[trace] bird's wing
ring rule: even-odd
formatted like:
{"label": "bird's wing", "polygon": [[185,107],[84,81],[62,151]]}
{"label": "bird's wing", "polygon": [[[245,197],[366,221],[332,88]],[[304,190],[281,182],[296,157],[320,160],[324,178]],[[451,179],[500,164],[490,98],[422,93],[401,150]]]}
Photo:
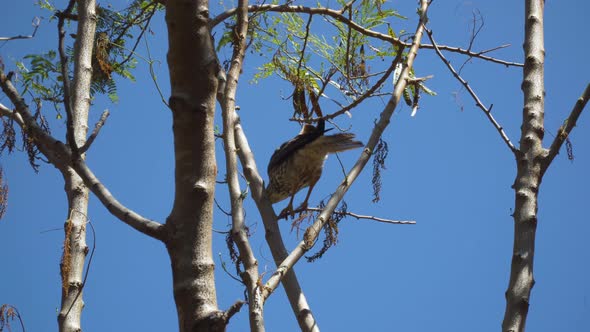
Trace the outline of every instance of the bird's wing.
{"label": "bird's wing", "polygon": [[315,140],[323,134],[319,132],[312,132],[310,133],[300,134],[288,141],[282,144],[272,155],[268,165],[268,172],[270,173],[271,169],[285,161],[286,159],[298,150],[309,144]]}
{"label": "bird's wing", "polygon": [[304,126],[304,129],[301,133],[292,139],[282,144],[279,148],[275,150],[269,162],[267,171],[270,172],[270,170],[278,165],[283,162],[290,156],[298,150],[309,144],[314,141],[318,138],[322,136],[325,132],[329,130],[325,130],[325,124],[324,120],[320,120],[317,127],[315,127],[315,130],[309,130],[308,126],[306,131]]}
{"label": "bird's wing", "polygon": [[318,138],[312,142],[310,148],[318,148],[325,153],[335,153],[358,148],[365,146],[361,141],[354,141],[355,135],[351,133],[338,133],[340,134],[328,135],[324,135]]}

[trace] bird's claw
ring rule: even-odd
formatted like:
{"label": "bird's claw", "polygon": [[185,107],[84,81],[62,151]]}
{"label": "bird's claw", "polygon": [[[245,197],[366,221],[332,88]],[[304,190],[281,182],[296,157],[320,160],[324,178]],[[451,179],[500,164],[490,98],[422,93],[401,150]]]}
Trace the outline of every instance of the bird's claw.
{"label": "bird's claw", "polygon": [[289,205],[281,211],[277,218],[278,219],[285,219],[290,216],[294,215],[294,213],[292,205],[291,204]]}
{"label": "bird's claw", "polygon": [[296,213],[301,213],[307,210],[308,205],[307,201],[304,201],[299,207],[294,210],[291,203],[290,205],[289,205],[281,211],[277,218],[280,219],[285,219],[289,217],[294,217]]}

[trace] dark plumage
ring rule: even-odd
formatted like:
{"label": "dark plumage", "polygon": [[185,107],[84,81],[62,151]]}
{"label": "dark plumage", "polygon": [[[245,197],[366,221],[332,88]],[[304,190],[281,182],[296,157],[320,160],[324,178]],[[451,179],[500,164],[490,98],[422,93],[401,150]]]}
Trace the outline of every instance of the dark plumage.
{"label": "dark plumage", "polygon": [[296,193],[306,186],[310,188],[300,208],[305,208],[312,190],[321,176],[324,162],[329,154],[362,147],[363,143],[354,140],[354,134],[348,133],[343,133],[332,135],[324,135],[327,131],[323,120],[319,120],[317,127],[310,124],[305,124],[301,131],[297,136],[281,145],[273,154],[269,162],[268,169],[269,183],[266,189],[267,196],[273,204],[290,197],[290,201],[286,209],[281,212],[281,216],[293,211],[293,199]]}

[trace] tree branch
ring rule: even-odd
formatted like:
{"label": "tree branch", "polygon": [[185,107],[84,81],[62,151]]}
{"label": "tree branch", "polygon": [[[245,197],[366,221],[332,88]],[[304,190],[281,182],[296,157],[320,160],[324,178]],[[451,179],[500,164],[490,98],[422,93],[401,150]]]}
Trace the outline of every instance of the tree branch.
{"label": "tree branch", "polygon": [[93,143],[107,119],[110,114],[107,108],[102,114],[98,122],[97,122],[93,131],[87,140],[84,144],[79,150],[81,154],[85,153],[90,147]]}
{"label": "tree branch", "polygon": [[[248,12],[262,12],[266,11],[273,12],[285,12],[298,13],[317,14],[331,17],[347,25],[351,28],[364,35],[388,42],[399,47],[409,48],[413,43],[408,43],[389,35],[365,28],[343,15],[343,11],[339,10],[335,10],[328,8],[316,8],[301,6],[291,6],[287,4],[281,5],[264,4],[262,5],[252,5],[248,7]],[[523,67],[522,63],[511,62],[484,55],[485,52],[476,52],[456,47],[442,45],[438,45],[439,49],[442,50],[461,54],[491,62],[501,64],[507,66]],[[235,7],[224,12],[213,18],[210,22],[210,27],[212,28],[235,14],[237,10]],[[418,47],[428,49],[434,49],[434,45],[427,44],[423,44]]]}
{"label": "tree branch", "polygon": [[[39,149],[48,159],[51,163],[63,173],[67,171],[67,167],[71,166],[83,180],[85,185],[89,188],[112,214],[119,219],[135,229],[147,235],[165,242],[166,236],[164,225],[154,221],[145,218],[122,205],[96,177],[81,158],[77,158],[74,160],[71,152],[62,142],[45,132],[39,127],[25,102],[5,74],[2,68],[0,68],[0,86],[4,92],[15,106],[17,114],[21,117],[22,122],[17,122],[28,135],[34,139],[36,144]],[[6,108],[4,107],[2,113],[6,113]]]}
{"label": "tree branch", "polygon": [[505,132],[503,128],[496,120],[493,116],[491,112],[493,105],[488,108],[481,101],[477,95],[467,82],[461,77],[451,64],[449,60],[446,59],[438,47],[432,36],[432,31],[426,29],[426,32],[431,42],[434,46],[436,53],[443,62],[451,72],[456,79],[462,84],[469,93],[476,103],[477,106],[482,110],[494,127],[498,132],[504,142],[514,155],[518,150],[513,144]]}
{"label": "tree branch", "polygon": [[544,71],[545,54],[544,35],[544,0],[525,0],[524,23],[524,39],[523,46],[525,63],[521,87],[524,99],[519,146],[520,151],[516,156],[516,176],[513,185],[515,205],[512,216],[514,220],[514,230],[509,282],[505,294],[506,304],[502,327],[502,332],[524,332],[530,305],[531,292],[535,283],[534,276],[534,266],[536,234],[538,219],[538,194],[542,179],[542,163],[547,150],[543,148],[545,102]]}
{"label": "tree branch", "polygon": [[39,17],[35,17],[32,22],[33,30],[32,34],[28,35],[20,35],[9,37],[0,37],[0,41],[7,41],[21,39],[30,39],[34,38],[38,29],[40,25],[40,21],[41,21]]}
{"label": "tree branch", "polygon": [[554,139],[549,149],[547,156],[545,157],[542,165],[543,169],[542,174],[544,173],[553,160],[557,155],[561,147],[564,142],[568,137],[572,130],[576,125],[578,119],[590,98],[590,84],[588,84],[582,95],[577,100],[569,116],[558,130],[557,135]]}
{"label": "tree branch", "polygon": [[72,161],[72,167],[83,180],[85,184],[96,196],[111,214],[128,225],[140,232],[156,239],[166,242],[167,239],[164,225],[155,221],[146,218],[131,210],[119,202],[105,186],[100,181],[81,158]]}
{"label": "tree branch", "polygon": [[412,66],[417,53],[424,30],[424,25],[427,21],[427,16],[426,14],[429,3],[427,0],[421,0],[419,12],[420,16],[420,20],[415,33],[413,42],[407,56],[407,61],[404,65],[392,96],[382,112],[379,121],[375,124],[368,142],[356,163],[347,175],[345,179],[339,186],[328,202],[326,206],[317,219],[305,232],[304,238],[280,265],[275,272],[269,279],[265,285],[263,294],[265,300],[275,290],[279,282],[294,265],[316,242],[321,230],[343,197],[365,166],[370,158],[384,130],[388,125],[392,116],[407,85],[407,81],[409,78],[409,72]]}
{"label": "tree branch", "polygon": [[[277,217],[270,202],[264,193],[264,184],[256,165],[255,159],[249,145],[240,123],[238,115],[236,114],[235,136],[238,154],[246,177],[250,185],[252,197],[256,204],[261,216],[265,229],[265,237],[277,267],[287,256],[287,251],[281,235],[277,221]],[[319,327],[302,290],[296,275],[294,269],[290,269],[284,275],[281,281],[286,293],[295,316],[302,331],[307,332],[319,332]]]}
{"label": "tree branch", "polygon": [[304,122],[313,122],[317,121],[321,119],[328,120],[333,119],[351,110],[357,106],[363,101],[368,98],[374,95],[374,93],[378,88],[382,86],[394,70],[399,62],[403,54],[403,50],[399,49],[397,54],[389,68],[388,68],[374,85],[351,103],[337,111],[320,118],[311,118],[307,119],[295,118],[289,120]]}
{"label": "tree branch", "polygon": [[70,76],[68,70],[68,58],[65,49],[65,31],[64,26],[67,16],[71,14],[76,2],[75,0],[69,0],[67,7],[63,12],[59,12],[55,15],[58,17],[58,22],[57,26],[58,30],[58,48],[60,63],[61,74],[63,81],[63,89],[64,107],[66,114],[66,140],[74,154],[78,154],[78,147],[75,139],[74,116],[72,111],[71,92]]}
{"label": "tree branch", "polygon": [[[395,224],[416,224],[416,221],[410,220],[394,220],[388,219],[372,216],[366,215],[362,215],[348,211],[344,211],[334,210],[333,213],[353,217],[357,219],[364,219],[376,221],[384,223]],[[322,209],[314,207],[308,207],[304,210],[316,212],[321,212]],[[292,212],[295,214],[301,211],[296,210]]]}
{"label": "tree branch", "polygon": [[20,127],[24,127],[24,122],[20,114],[8,108],[0,102],[0,116],[7,117],[15,121]]}
{"label": "tree branch", "polygon": [[244,301],[238,300],[227,309],[224,313],[226,317],[226,325],[233,316],[241,310],[241,308],[245,303]]}
{"label": "tree branch", "polygon": [[244,266],[245,271],[241,273],[241,277],[247,289],[249,304],[249,314],[250,330],[254,332],[261,332],[265,330],[263,312],[263,304],[261,300],[261,292],[258,282],[259,277],[258,264],[250,245],[244,220],[243,199],[239,181],[235,137],[234,139],[236,122],[235,111],[235,99],[239,77],[242,70],[245,53],[248,24],[248,0],[240,0],[237,16],[237,23],[234,29],[234,41],[232,59],[222,100],[223,133],[224,149],[226,160],[226,178],[228,183],[231,206],[232,228],[232,237],[238,248],[240,256],[240,260]]}

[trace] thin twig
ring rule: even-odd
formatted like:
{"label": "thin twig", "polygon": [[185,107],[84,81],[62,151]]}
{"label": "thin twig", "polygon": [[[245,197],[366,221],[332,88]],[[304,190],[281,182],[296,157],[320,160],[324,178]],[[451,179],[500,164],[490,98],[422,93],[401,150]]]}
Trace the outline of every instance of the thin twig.
{"label": "thin twig", "polygon": [[372,96],[375,91],[384,84],[394,70],[401,59],[404,51],[400,49],[392,62],[390,66],[385,72],[381,78],[369,89],[351,103],[337,111],[320,118],[315,118],[305,119],[295,118],[289,119],[293,121],[304,122],[314,122],[318,121],[322,119],[326,120],[333,119],[349,111],[359,105],[363,101],[368,98]]}
{"label": "thin twig", "polygon": [[232,214],[233,213],[229,212],[223,208],[221,206],[218,202],[217,199],[214,199],[214,202],[219,210],[227,216],[231,216]]}
{"label": "thin twig", "polygon": [[[122,66],[131,59],[136,49],[144,34],[147,30],[152,19],[157,9],[157,6],[154,6],[146,21],[145,26],[142,28],[140,33],[131,49],[131,51],[125,59],[119,63],[119,66]],[[138,16],[139,18],[139,15],[143,15],[143,10]],[[121,38],[124,34],[123,32],[120,37],[117,38]],[[126,30],[123,31],[126,32]],[[147,8],[150,6],[146,7]]]}
{"label": "thin twig", "polygon": [[308,20],[307,25],[306,23],[305,35],[300,58],[298,64],[297,70],[296,72],[299,77],[299,75],[303,60],[305,56],[305,53],[308,42],[309,37],[310,27],[312,20],[313,16],[314,15],[310,14]]}
{"label": "thin twig", "polygon": [[[124,27],[119,31],[119,33],[116,37],[110,36],[109,37],[110,40],[118,41],[125,36],[130,29],[143,23],[146,23],[145,29],[141,29],[142,31],[137,39],[140,39],[149,24],[149,22],[157,9],[157,5],[155,2],[151,2],[151,3],[143,7],[135,17],[129,20],[114,20],[118,23]],[[152,11],[146,18],[140,20],[144,15],[151,7]],[[132,49],[134,50],[138,43],[137,41]],[[126,8],[126,10],[133,7],[131,6]],[[127,59],[121,63],[122,65]]]}
{"label": "thin twig", "polygon": [[[366,215],[362,215],[348,211],[334,210],[334,213],[348,216],[353,217],[357,219],[364,219],[376,221],[385,223],[394,224],[416,224],[416,221],[410,220],[395,220]],[[313,207],[309,207],[305,210],[316,212],[320,212],[324,209]],[[296,211],[293,212],[296,213]]]}
{"label": "thin twig", "polygon": [[[354,90],[354,87],[352,87],[350,77],[350,69],[351,65],[350,60],[350,51],[352,35],[352,28],[348,24],[346,45],[345,62],[345,73],[346,81],[348,84],[349,89]],[[348,10],[348,19],[352,21],[352,10]]]}
{"label": "thin twig", "polygon": [[[219,253],[219,257],[221,262],[221,267],[224,272],[232,279],[240,284],[244,285],[244,281],[241,279],[233,275],[227,268],[227,266],[225,262],[222,258],[221,253]],[[232,231],[228,231],[227,233],[231,232]]]}
{"label": "thin twig", "polygon": [[493,47],[489,49],[477,52],[481,55],[483,54],[492,52],[498,50],[506,48],[511,46],[511,44],[504,44],[502,45],[498,45],[500,46]]}
{"label": "thin twig", "polygon": [[457,72],[451,64],[449,60],[446,59],[438,47],[436,43],[433,38],[431,30],[426,29],[426,32],[430,40],[434,46],[436,52],[439,57],[451,72],[456,79],[462,84],[469,93],[476,103],[477,106],[483,111],[500,135],[502,139],[506,144],[513,154],[517,154],[518,150],[513,144],[505,132],[503,128],[496,120],[493,116],[491,112],[493,105],[488,108],[481,101],[477,95],[471,87]]}
{"label": "thin twig", "polygon": [[[473,17],[473,24],[470,41],[467,50],[471,51],[472,48],[475,40],[483,28],[485,24],[485,22],[482,15],[481,14],[478,10],[476,10],[472,13]],[[480,23],[478,27],[477,22],[478,24],[477,16],[481,17],[480,18],[481,23]]]}
{"label": "thin twig", "polygon": [[30,39],[34,38],[40,25],[40,21],[41,21],[39,17],[35,17],[33,20],[32,24],[33,28],[33,32],[29,35],[20,35],[9,37],[0,37],[0,41],[7,41],[21,39]]}
{"label": "thin twig", "polygon": [[[482,15],[481,14],[478,10],[476,10],[471,14],[473,15],[471,36],[469,42],[469,44],[467,50],[470,52],[476,39],[478,35],[482,30],[484,26],[485,22]],[[468,57],[468,58],[464,60],[458,71],[459,75],[461,73],[464,67],[472,58],[473,57]],[[478,23],[477,16],[481,17],[480,18],[480,22],[481,22],[478,27]]]}
{"label": "thin twig", "polygon": [[95,123],[95,127],[93,131],[87,140],[84,144],[80,149],[80,153],[82,154],[86,152],[90,147],[93,143],[107,119],[110,114],[108,109],[102,113],[102,114],[100,118],[96,124]]}
{"label": "thin twig", "polygon": [[147,39],[144,39],[146,48],[147,55],[149,60],[148,62],[150,75],[155,86],[162,101],[167,108],[170,108],[170,106],[166,100],[158,84],[153,64],[156,60],[152,60]]}
{"label": "thin twig", "polygon": [[560,149],[565,140],[567,139],[572,130],[575,126],[580,115],[588,102],[590,98],[590,84],[588,84],[585,89],[581,96],[577,99],[575,104],[567,119],[564,122],[560,128],[558,129],[557,134],[554,139],[542,164],[542,173],[544,173],[547,168],[559,152]]}

